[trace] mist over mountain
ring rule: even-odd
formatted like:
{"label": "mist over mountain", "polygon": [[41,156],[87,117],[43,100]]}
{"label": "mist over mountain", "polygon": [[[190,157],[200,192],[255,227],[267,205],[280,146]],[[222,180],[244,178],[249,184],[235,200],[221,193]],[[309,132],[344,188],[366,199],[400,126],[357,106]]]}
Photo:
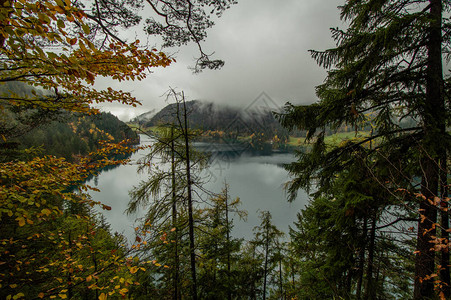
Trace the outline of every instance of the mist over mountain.
{"label": "mist over mountain", "polygon": [[[209,102],[203,102],[198,100],[186,101],[186,108],[188,116],[188,121],[190,129],[198,129],[204,131],[217,131],[234,132],[239,135],[244,134],[248,134],[264,132],[287,132],[274,117],[273,112],[269,109],[260,107],[245,109],[236,108],[223,105],[219,105]],[[146,127],[149,127],[166,124],[177,123],[177,111],[183,113],[183,105],[174,103],[168,105],[156,114],[147,122],[142,124]]]}
{"label": "mist over mountain", "polygon": [[143,124],[147,123],[154,117],[156,113],[156,109],[153,109],[149,111],[141,114],[137,116],[129,121],[131,123]]}

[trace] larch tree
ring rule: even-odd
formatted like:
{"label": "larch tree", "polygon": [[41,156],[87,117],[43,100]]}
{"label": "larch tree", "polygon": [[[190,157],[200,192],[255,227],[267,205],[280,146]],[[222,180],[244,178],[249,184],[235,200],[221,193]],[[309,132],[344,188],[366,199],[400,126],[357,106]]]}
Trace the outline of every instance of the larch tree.
{"label": "larch tree", "polygon": [[[150,135],[154,137],[155,141],[151,151],[141,162],[141,171],[146,170],[150,173],[149,179],[140,183],[131,193],[132,199],[129,204],[129,211],[133,212],[143,205],[148,209],[148,219],[153,225],[165,224],[170,212],[172,216],[173,225],[184,223],[187,227],[188,231],[190,267],[191,281],[191,297],[196,300],[198,296],[198,288],[196,266],[196,243],[195,228],[197,220],[195,216],[196,212],[195,188],[199,185],[199,174],[208,164],[208,158],[194,149],[192,145],[192,139],[196,134],[189,128],[188,119],[189,111],[186,106],[184,93],[170,89],[166,97],[175,101],[174,110],[170,112],[168,124],[161,124],[161,128],[157,128],[155,133]],[[170,163],[170,170],[165,171],[159,168],[154,164],[157,159],[162,163]],[[177,222],[178,215],[182,213],[188,218]],[[175,226],[173,231],[176,236],[181,227]]]}
{"label": "larch tree", "polygon": [[[152,133],[147,133],[154,141],[148,154],[138,161],[138,172],[145,172],[149,175],[147,179],[142,181],[129,192],[131,199],[128,206],[127,213],[134,213],[143,209],[147,210],[141,227],[150,229],[150,223],[153,230],[158,236],[162,232],[169,232],[169,239],[174,242],[167,245],[170,249],[163,254],[167,257],[167,262],[158,260],[171,266],[170,277],[166,282],[172,282],[172,291],[173,299],[180,299],[180,264],[179,260],[181,244],[179,236],[183,234],[184,226],[181,225],[187,220],[182,218],[184,209],[182,205],[183,203],[183,192],[186,186],[184,178],[184,174],[181,169],[183,164],[184,146],[181,141],[182,137],[181,132],[172,125],[166,126],[162,126]],[[147,248],[159,247],[159,245],[150,244],[142,249],[145,256],[155,254]],[[157,237],[149,235],[148,240],[155,240],[160,241]],[[168,171],[165,169],[167,164],[169,165]]]}
{"label": "larch tree", "polygon": [[[289,184],[290,194],[295,195],[297,189],[315,184],[325,189],[342,167],[348,165],[358,150],[374,143],[370,152],[372,163],[379,165],[379,174],[385,174],[384,178],[374,178],[384,184],[388,181],[387,190],[393,191],[399,188],[422,195],[408,201],[416,204],[418,219],[415,271],[414,299],[433,298],[435,284],[442,298],[449,297],[449,258],[447,233],[449,220],[444,216],[442,224],[437,224],[437,212],[441,207],[446,207],[448,199],[445,186],[447,151],[450,145],[450,134],[445,130],[450,120],[449,109],[450,101],[447,95],[450,85],[443,72],[443,58],[449,58],[451,26],[446,14],[451,8],[449,1],[433,0],[424,1],[372,0],[348,0],[340,7],[341,18],[349,23],[345,31],[337,28],[331,29],[337,47],[324,51],[310,51],[319,65],[328,69],[328,75],[324,83],[317,87],[319,102],[306,106],[287,105],[285,113],[279,116],[285,126],[308,130],[307,139],[315,143],[311,151],[300,155],[299,161],[287,168],[295,177]],[[337,129],[347,124],[356,128],[372,122],[376,125],[373,132],[366,138],[345,143],[335,147],[326,146],[323,139],[327,128]],[[440,281],[433,281],[436,276],[435,259],[437,250],[444,252],[440,273]],[[431,246],[437,238],[437,227],[441,227],[441,239],[438,247]],[[402,126],[403,120],[409,120],[413,126]]]}

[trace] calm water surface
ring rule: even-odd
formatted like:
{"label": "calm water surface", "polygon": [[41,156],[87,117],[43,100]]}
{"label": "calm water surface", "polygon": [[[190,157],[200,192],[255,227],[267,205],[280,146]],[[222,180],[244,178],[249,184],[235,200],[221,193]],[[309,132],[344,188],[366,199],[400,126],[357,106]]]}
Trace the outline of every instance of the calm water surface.
{"label": "calm water surface", "polygon": [[[274,224],[281,230],[288,232],[288,228],[296,219],[296,214],[308,203],[308,198],[305,192],[300,191],[296,200],[292,203],[287,202],[283,186],[289,179],[287,172],[282,168],[282,164],[294,161],[295,157],[288,153],[278,153],[268,156],[250,155],[244,154],[231,158],[230,156],[216,157],[205,175],[209,175],[210,181],[205,184],[205,188],[218,194],[224,187],[224,180],[229,184],[229,193],[232,198],[240,197],[242,203],[241,208],[248,212],[247,221],[241,221],[238,217],[234,217],[234,223],[233,236],[252,239],[252,229],[261,223],[258,218],[258,210],[266,210],[271,212]],[[102,192],[91,192],[94,201],[99,201],[112,207],[112,211],[101,211],[111,225],[112,230],[123,234],[130,240],[134,239],[135,218],[142,216],[145,212],[139,212],[135,215],[128,216],[124,212],[129,201],[128,192],[141,181],[148,177],[144,174],[137,174],[136,160],[144,155],[146,151],[140,151],[132,156],[132,161],[130,165],[121,166],[111,170],[104,171],[96,178],[91,180],[88,184],[97,186]],[[143,144],[147,144],[151,141],[144,136],[140,136]]]}

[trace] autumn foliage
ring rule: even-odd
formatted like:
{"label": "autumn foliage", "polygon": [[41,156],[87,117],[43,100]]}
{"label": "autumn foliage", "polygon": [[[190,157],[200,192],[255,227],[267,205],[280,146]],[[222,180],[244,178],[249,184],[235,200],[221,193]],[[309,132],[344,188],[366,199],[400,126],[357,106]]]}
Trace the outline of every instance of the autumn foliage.
{"label": "autumn foliage", "polygon": [[[79,297],[105,299],[109,296],[124,297],[133,283],[131,275],[145,268],[131,254],[122,237],[111,235],[107,224],[91,208],[112,209],[105,205],[91,201],[87,191],[92,187],[82,184],[88,177],[103,167],[127,162],[110,159],[114,154],[134,152],[126,142],[109,141],[98,146],[98,151],[77,159],[77,163],[70,163],[64,159],[51,156],[41,156],[31,150],[25,151],[22,159],[3,158],[0,167],[0,222],[2,230],[0,234],[0,298],[5,299],[64,298]],[[127,92],[112,89],[98,90],[93,85],[98,76],[109,77],[119,81],[144,79],[149,68],[168,66],[173,60],[155,49],[142,49],[138,40],[126,43],[106,33],[100,39],[91,30],[93,24],[80,3],[76,5],[68,0],[62,1],[0,0],[0,82],[20,81],[47,91],[24,96],[13,92],[0,95],[0,118],[6,108],[51,111],[64,110],[91,114],[98,111],[89,105],[104,102],[118,102],[134,106],[140,103]],[[2,147],[7,143],[8,131],[1,135]]]}
{"label": "autumn foliage", "polygon": [[138,101],[127,92],[117,91],[111,88],[104,90],[97,90],[92,86],[97,76],[106,76],[118,80],[141,80],[147,75],[144,71],[154,67],[166,67],[173,61],[163,53],[155,50],[139,49],[139,40],[127,43],[106,37],[102,42],[94,40],[95,36],[91,33],[89,21],[84,11],[73,5],[68,0],[46,1],[28,1],[24,0],[12,1],[1,0],[0,4],[2,8],[0,14],[1,75],[1,81],[19,80],[52,91],[50,95],[42,98],[32,97],[8,97],[6,100],[15,105],[24,105],[28,104],[51,109],[65,109],[84,112],[89,110],[88,105],[95,103],[116,101],[131,105],[137,105]]}

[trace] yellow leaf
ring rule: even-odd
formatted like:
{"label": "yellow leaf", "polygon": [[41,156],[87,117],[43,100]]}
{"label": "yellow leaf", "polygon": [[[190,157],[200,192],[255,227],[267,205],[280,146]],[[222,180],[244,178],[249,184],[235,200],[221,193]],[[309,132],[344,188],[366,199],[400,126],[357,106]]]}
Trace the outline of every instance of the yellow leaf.
{"label": "yellow leaf", "polygon": [[47,216],[51,214],[51,211],[48,209],[43,209],[42,208],[41,213]]}
{"label": "yellow leaf", "polygon": [[41,292],[41,293],[38,294],[38,297],[42,299],[43,297],[44,299],[45,294]]}
{"label": "yellow leaf", "polygon": [[13,295],[13,299],[19,299],[24,297],[26,296],[22,293],[20,293],[16,294],[14,297]]}
{"label": "yellow leaf", "polygon": [[18,221],[20,227],[24,226],[25,224],[26,223],[24,218],[23,217],[19,217],[15,219]]}
{"label": "yellow leaf", "polygon": [[58,294],[58,296],[62,299],[66,299],[67,297],[67,295],[65,294]]}
{"label": "yellow leaf", "polygon": [[128,291],[128,289],[126,288],[124,288],[120,290],[119,293],[124,296]]}
{"label": "yellow leaf", "polygon": [[86,277],[86,282],[88,282],[92,280],[92,275],[90,275]]}
{"label": "yellow leaf", "polygon": [[134,266],[130,268],[130,273],[134,274],[135,273],[138,271],[138,267]]}
{"label": "yellow leaf", "polygon": [[99,300],[106,300],[107,299],[107,295],[105,293],[101,293],[99,296]]}

